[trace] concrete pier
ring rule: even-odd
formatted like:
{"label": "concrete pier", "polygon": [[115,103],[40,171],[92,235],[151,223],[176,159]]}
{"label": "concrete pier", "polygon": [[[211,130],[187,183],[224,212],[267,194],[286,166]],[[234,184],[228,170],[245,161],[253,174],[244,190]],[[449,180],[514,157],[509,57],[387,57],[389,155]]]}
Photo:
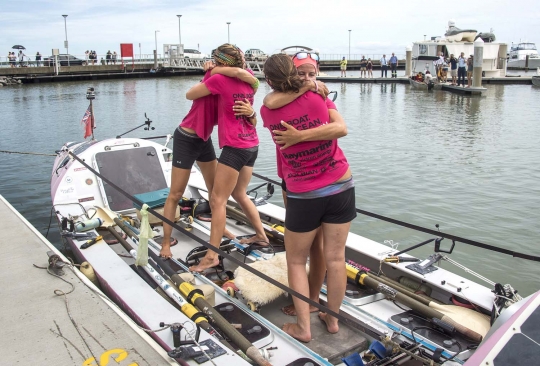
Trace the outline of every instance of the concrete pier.
{"label": "concrete pier", "polygon": [[101,292],[85,277],[77,269],[75,274],[66,267],[61,278],[73,284],[74,290],[65,296],[60,294],[56,289],[67,293],[72,289],[71,285],[47,273],[47,269],[41,269],[34,266],[47,267],[49,258],[46,252],[52,252],[63,260],[68,260],[49,242],[0,195],[0,229],[2,236],[0,244],[3,254],[4,264],[0,270],[0,281],[2,285],[0,300],[0,311],[2,315],[2,365],[104,365],[108,364],[135,365],[179,365],[166,355],[165,351],[143,331],[137,328],[131,319],[100,296]]}

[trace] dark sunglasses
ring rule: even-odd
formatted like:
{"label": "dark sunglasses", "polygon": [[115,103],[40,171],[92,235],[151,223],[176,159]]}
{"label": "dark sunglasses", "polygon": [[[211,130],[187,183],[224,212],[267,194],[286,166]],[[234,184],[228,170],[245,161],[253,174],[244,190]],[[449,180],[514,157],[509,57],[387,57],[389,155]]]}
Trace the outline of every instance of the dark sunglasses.
{"label": "dark sunglasses", "polygon": [[309,57],[317,62],[319,62],[319,55],[315,54],[316,53],[298,52],[300,53],[296,53],[293,57],[293,59],[296,58],[299,60],[305,59]]}

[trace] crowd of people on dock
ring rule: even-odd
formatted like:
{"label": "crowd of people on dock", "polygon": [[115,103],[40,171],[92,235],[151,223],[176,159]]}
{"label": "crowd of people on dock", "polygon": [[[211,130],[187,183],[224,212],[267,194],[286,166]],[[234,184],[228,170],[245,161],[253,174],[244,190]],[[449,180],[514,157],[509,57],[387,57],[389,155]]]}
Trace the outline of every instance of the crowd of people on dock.
{"label": "crowd of people on dock", "polygon": [[[351,222],[356,216],[354,183],[347,159],[338,145],[338,139],[348,134],[346,124],[333,102],[327,98],[328,90],[324,84],[316,80],[319,69],[319,57],[317,53],[299,52],[292,56],[284,54],[272,55],[264,64],[265,79],[273,91],[265,97],[260,113],[263,123],[276,147],[276,171],[282,182],[282,191],[286,209],[284,242],[290,287],[315,302],[319,303],[319,293],[325,277],[327,278],[328,308],[337,313],[344,296],[346,283],[345,263],[345,245]],[[209,244],[218,248],[224,237],[235,238],[225,227],[227,201],[230,196],[234,198],[248,218],[255,232],[254,236],[241,240],[242,243],[264,247],[270,245],[256,207],[246,193],[258,155],[259,138],[256,128],[258,116],[253,106],[254,96],[260,83],[247,68],[243,52],[232,44],[223,44],[213,51],[213,61],[205,64],[206,73],[201,81],[188,90],[186,98],[193,101],[191,108],[175,131],[170,192],[165,204],[164,215],[171,220],[187,186],[192,166],[196,161],[202,173],[209,193],[212,221]],[[310,312],[318,311],[316,307],[294,297],[293,304],[281,309],[286,315],[297,315],[297,323],[284,323],[283,330],[300,341],[307,342],[311,341]],[[220,265],[217,253],[209,250],[199,263],[191,267],[190,271],[203,272]],[[172,258],[171,226],[165,224],[160,255],[164,258]],[[318,317],[324,321],[330,333],[338,333],[338,319],[322,311]],[[218,139],[221,155],[217,159],[210,136],[215,125],[218,129]],[[310,263],[310,275],[305,271],[308,258]]]}
{"label": "crowd of people on dock", "polygon": [[[448,83],[448,71],[450,71],[451,81],[451,85],[455,85],[465,87],[471,87],[472,83],[473,65],[473,55],[470,55],[467,59],[463,51],[457,58],[452,54],[446,59],[443,52],[441,52],[438,59],[434,61],[437,72],[437,77],[440,82]],[[467,77],[467,86],[465,86],[465,77]]]}
{"label": "crowd of people on dock", "polygon": [[[8,52],[7,59],[11,68],[20,67],[28,67],[32,59],[24,53],[23,50],[19,50],[18,54],[14,52]],[[35,56],[35,65],[31,65],[37,67],[41,66],[42,60],[42,56],[38,51]]]}
{"label": "crowd of people on dock", "polygon": [[[399,66],[399,62],[397,57],[393,52],[392,55],[388,60],[385,53],[379,61],[381,72],[381,78],[388,78],[388,69],[392,70],[391,71],[391,78],[397,78],[397,67]],[[363,54],[360,63],[360,78],[373,78],[373,68],[374,64],[370,57],[367,60]],[[344,56],[340,62],[341,77],[346,77],[346,73],[348,61]]]}

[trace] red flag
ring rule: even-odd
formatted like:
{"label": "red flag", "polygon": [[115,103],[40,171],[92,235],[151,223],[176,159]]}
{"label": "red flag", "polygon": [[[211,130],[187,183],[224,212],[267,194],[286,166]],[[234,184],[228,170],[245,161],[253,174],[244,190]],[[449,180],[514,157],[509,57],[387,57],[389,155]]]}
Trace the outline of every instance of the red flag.
{"label": "red flag", "polygon": [[85,132],[84,137],[85,139],[90,136],[92,135],[92,123],[91,106],[89,105],[83,117],[81,122],[85,127]]}

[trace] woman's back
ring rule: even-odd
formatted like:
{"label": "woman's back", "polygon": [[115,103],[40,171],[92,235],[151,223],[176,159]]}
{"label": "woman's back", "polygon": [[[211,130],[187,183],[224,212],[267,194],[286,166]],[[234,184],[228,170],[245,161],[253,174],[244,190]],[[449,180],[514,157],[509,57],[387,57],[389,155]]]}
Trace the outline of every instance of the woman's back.
{"label": "woman's back", "polygon": [[218,95],[217,102],[218,135],[220,148],[227,146],[238,148],[251,148],[259,144],[256,128],[251,124],[245,116],[235,116],[233,109],[236,101],[244,101],[246,98],[252,105],[254,100],[254,90],[250,85],[236,78],[231,78],[223,75],[215,74],[203,83],[213,95]]}
{"label": "woman's back", "polygon": [[[328,185],[340,179],[348,169],[348,163],[343,153],[337,144],[337,140],[320,140],[298,143],[284,150],[278,150],[278,158],[281,162],[277,165],[282,170],[278,173],[286,182],[288,191],[299,193],[311,191]],[[305,130],[319,127],[328,123],[330,119],[327,105],[320,95],[308,92],[282,108],[271,110],[263,106],[261,112],[265,127],[271,131],[276,130],[286,130],[281,124],[282,120],[299,130]]]}

